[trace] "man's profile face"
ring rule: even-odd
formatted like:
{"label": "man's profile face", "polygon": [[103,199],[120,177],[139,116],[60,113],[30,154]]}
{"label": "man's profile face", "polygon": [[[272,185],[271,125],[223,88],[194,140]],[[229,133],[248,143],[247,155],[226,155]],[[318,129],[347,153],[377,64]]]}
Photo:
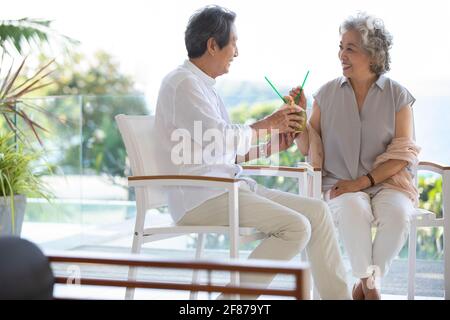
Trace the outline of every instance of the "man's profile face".
{"label": "man's profile face", "polygon": [[230,37],[229,42],[226,46],[219,50],[217,54],[214,57],[217,66],[216,71],[216,76],[220,76],[229,72],[230,65],[234,58],[238,56],[237,39],[237,34],[236,29],[233,23],[230,33]]}

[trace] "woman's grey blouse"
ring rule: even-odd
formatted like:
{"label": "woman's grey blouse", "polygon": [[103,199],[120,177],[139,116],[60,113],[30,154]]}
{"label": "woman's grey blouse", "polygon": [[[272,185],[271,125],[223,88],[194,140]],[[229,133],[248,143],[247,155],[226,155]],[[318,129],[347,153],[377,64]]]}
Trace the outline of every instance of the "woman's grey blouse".
{"label": "woman's grey blouse", "polygon": [[[408,90],[396,82],[385,76],[380,76],[378,80],[373,84],[369,90],[360,113],[359,112],[353,88],[346,77],[341,77],[331,81],[320,88],[313,96],[320,109],[321,115],[321,136],[324,148],[324,164],[323,191],[330,189],[339,179],[352,180],[366,174],[373,169],[373,165],[377,156],[385,152],[395,134],[395,114],[403,107],[408,105],[412,106],[415,100]],[[374,195],[379,189],[379,185],[364,191]]]}

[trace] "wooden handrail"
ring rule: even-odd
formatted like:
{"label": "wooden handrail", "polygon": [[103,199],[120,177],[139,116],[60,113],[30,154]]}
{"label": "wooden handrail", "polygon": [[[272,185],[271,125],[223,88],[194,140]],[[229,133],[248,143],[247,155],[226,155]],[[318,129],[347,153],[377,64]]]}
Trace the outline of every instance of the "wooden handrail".
{"label": "wooden handrail", "polygon": [[227,271],[251,272],[272,273],[287,273],[291,274],[299,269],[303,269],[307,268],[308,264],[285,262],[282,263],[271,260],[242,260],[222,261],[201,259],[197,260],[163,259],[165,260],[151,259],[142,255],[130,254],[123,254],[95,253],[71,251],[68,252],[65,251],[61,252],[49,252],[46,254],[50,262],[83,263],[117,265],[143,267],[169,268],[190,269],[193,267],[204,270]]}
{"label": "wooden handrail", "polygon": [[[183,291],[194,291],[217,292],[229,294],[262,295],[260,294],[269,295],[283,296],[290,297],[294,297],[299,300],[304,300],[308,298],[302,295],[298,295],[296,289],[281,289],[259,288],[245,287],[223,286],[207,284],[188,284],[164,282],[131,281],[87,278],[80,278],[79,281],[80,285],[106,286],[111,287],[139,288],[150,289],[178,290]],[[63,277],[55,277],[55,282],[59,284],[66,284],[68,280],[73,282],[73,278]]]}
{"label": "wooden handrail", "polygon": [[[240,294],[257,295],[264,294],[269,295],[290,296],[299,299],[309,299],[308,267],[307,263],[280,262],[268,260],[245,260],[221,261],[199,260],[187,260],[173,259],[161,260],[135,255],[128,254],[124,255],[99,253],[61,252],[47,252],[46,254],[50,262],[57,263],[69,263],[73,264],[77,263],[103,265],[117,265],[133,267],[142,267],[165,268],[214,271],[244,272],[267,273],[273,274],[277,273],[290,274],[295,277],[295,285],[294,289],[274,289],[251,287],[222,286],[207,284],[188,284],[164,282],[153,282],[130,280],[121,280],[90,278],[82,278],[78,279],[80,284],[102,286],[114,286],[132,288],[167,289],[212,292],[220,292],[230,294]],[[62,284],[68,282],[68,277],[56,276],[56,283]]]}

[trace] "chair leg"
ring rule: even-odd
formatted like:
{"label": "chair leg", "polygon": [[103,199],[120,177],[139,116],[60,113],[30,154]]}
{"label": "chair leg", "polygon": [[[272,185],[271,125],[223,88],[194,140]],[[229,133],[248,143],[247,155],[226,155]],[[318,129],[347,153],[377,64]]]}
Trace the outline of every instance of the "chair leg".
{"label": "chair leg", "polygon": [[[238,259],[239,257],[239,242],[240,241],[236,242],[231,241],[234,248],[231,248],[230,253],[230,258],[233,259]],[[240,281],[239,272],[233,272],[230,274],[231,282],[230,280],[231,285],[236,287],[240,286]],[[231,299],[239,300],[241,295],[237,294],[231,294]]]}
{"label": "chair leg", "polygon": [[[304,251],[300,252],[300,262],[308,262],[308,255],[306,254],[306,250],[302,250]],[[310,279],[309,280],[313,287],[313,293],[314,291],[314,283],[312,282],[312,278]],[[310,299],[311,297],[311,291],[310,293]]]}
{"label": "chair leg", "polygon": [[450,300],[450,170],[445,170],[442,179],[442,197],[443,223],[444,233],[443,231],[444,249],[444,300]]}
{"label": "chair leg", "polygon": [[[131,254],[139,254],[143,243],[144,234],[143,233],[145,223],[146,211],[143,205],[143,198],[144,200],[143,190],[136,190],[136,216]],[[137,274],[137,267],[129,267],[128,272],[128,281],[135,281]],[[134,298],[135,288],[130,288],[126,287],[125,299],[129,300]]]}
{"label": "chair leg", "polygon": [[408,260],[408,292],[407,296],[408,300],[414,300],[415,294],[415,283],[416,261],[416,255],[417,229],[415,221],[412,221],[410,231],[409,237]]}
{"label": "chair leg", "polygon": [[[197,260],[201,258],[201,256],[204,246],[204,240],[205,234],[199,232],[198,237],[198,241],[196,249],[195,259]],[[193,270],[192,284],[194,284],[198,283],[199,279],[199,270]],[[190,291],[190,300],[197,300],[198,298],[198,291]]]}
{"label": "chair leg", "polygon": [[312,294],[313,296],[313,300],[319,300],[321,299],[318,291],[312,279],[312,275],[310,280],[312,284],[312,290],[313,290]]}
{"label": "chair leg", "polygon": [[[140,253],[142,244],[143,242],[143,237],[141,233],[135,232],[133,239],[133,241],[131,253],[136,254]],[[136,280],[137,272],[137,267],[129,267],[128,274],[128,281],[134,281]],[[134,298],[135,288],[131,288],[127,287],[126,289],[125,298],[127,300],[133,300]]]}
{"label": "chair leg", "polygon": [[[315,300],[320,300],[320,297],[316,288],[313,280],[311,272],[310,275],[309,279],[312,289],[312,299]],[[300,254],[300,261],[303,262],[308,262],[308,258],[307,253],[305,248]],[[309,293],[311,294],[311,292]],[[310,296],[311,299],[311,295]]]}
{"label": "chair leg", "polygon": [[450,233],[450,224],[448,214],[449,209],[443,213],[448,216],[444,218],[444,224],[443,229],[444,227],[443,238],[443,254],[444,274],[443,273],[444,280],[444,300],[450,300]]}
{"label": "chair leg", "polygon": [[[230,229],[229,233],[230,239],[230,259],[239,259],[239,245],[240,241],[239,228],[239,217],[238,212],[239,208],[238,193],[238,187],[236,183],[231,190],[230,188],[228,195],[229,205],[229,225]],[[231,286],[240,286],[239,273],[237,272],[233,272],[230,274],[231,280]],[[239,295],[233,295],[233,298],[239,299]]]}

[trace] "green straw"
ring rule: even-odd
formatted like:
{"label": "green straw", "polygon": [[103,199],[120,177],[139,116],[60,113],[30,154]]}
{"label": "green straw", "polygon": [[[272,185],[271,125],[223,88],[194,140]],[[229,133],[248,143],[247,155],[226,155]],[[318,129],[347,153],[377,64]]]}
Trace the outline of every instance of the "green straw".
{"label": "green straw", "polygon": [[303,90],[303,88],[305,84],[307,79],[310,72],[309,69],[306,74],[302,84],[301,87],[299,94],[295,97],[294,101],[298,98],[299,98]]}
{"label": "green straw", "polygon": [[286,102],[283,97],[271,82],[265,75],[265,79],[276,93],[281,99],[282,99],[283,103],[287,103]]}

